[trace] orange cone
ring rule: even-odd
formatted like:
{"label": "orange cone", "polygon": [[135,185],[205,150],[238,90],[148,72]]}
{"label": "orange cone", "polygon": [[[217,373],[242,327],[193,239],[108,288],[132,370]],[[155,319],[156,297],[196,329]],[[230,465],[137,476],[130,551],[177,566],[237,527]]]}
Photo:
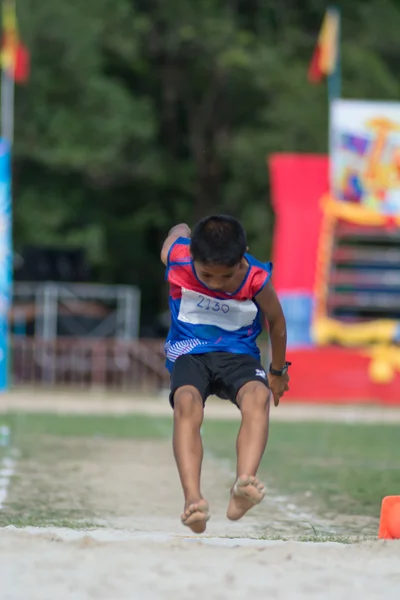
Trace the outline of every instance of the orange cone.
{"label": "orange cone", "polygon": [[378,536],[381,539],[400,539],[400,496],[386,496],[382,502],[380,524]]}

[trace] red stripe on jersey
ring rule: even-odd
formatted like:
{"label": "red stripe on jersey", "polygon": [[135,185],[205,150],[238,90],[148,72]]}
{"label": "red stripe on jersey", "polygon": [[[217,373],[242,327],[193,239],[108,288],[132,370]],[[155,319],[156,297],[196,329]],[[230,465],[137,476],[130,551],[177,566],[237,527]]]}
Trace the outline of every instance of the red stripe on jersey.
{"label": "red stripe on jersey", "polygon": [[259,293],[271,276],[271,271],[266,264],[265,267],[255,264],[251,264],[241,288],[234,294],[229,294],[222,291],[215,291],[210,289],[199,281],[192,266],[189,243],[181,243],[187,238],[179,238],[171,247],[169,254],[167,279],[170,284],[170,294],[173,299],[177,299],[181,298],[181,288],[185,288],[200,294],[205,294],[216,299],[227,299],[234,298],[238,300],[245,300],[252,299]]}
{"label": "red stripe on jersey", "polygon": [[256,296],[265,285],[269,279],[271,275],[271,273],[259,267],[253,266],[248,278],[249,286],[249,292],[252,298]]}
{"label": "red stripe on jersey", "polygon": [[170,284],[170,296],[173,300],[177,300],[181,299],[182,295],[182,289],[180,286],[172,284]]}
{"label": "red stripe on jersey", "polygon": [[187,244],[182,244],[177,241],[172,245],[170,250],[169,257],[169,263],[179,262],[183,262],[190,261],[191,257],[190,256],[190,246]]}

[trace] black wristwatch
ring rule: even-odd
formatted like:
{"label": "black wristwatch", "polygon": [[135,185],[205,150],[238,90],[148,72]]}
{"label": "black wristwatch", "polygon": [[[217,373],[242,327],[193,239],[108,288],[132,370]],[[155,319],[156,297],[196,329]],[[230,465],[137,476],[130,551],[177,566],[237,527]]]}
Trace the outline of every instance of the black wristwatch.
{"label": "black wristwatch", "polygon": [[286,362],[283,368],[279,370],[273,369],[272,366],[272,362],[270,365],[269,371],[272,375],[279,376],[285,376],[288,371],[288,367],[292,365],[291,364],[290,362]]}

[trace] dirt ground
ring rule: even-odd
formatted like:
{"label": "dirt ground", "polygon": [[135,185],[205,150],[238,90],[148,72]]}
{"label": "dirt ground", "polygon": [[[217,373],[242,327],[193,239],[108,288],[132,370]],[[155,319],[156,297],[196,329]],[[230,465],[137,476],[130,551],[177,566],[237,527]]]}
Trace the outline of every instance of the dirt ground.
{"label": "dirt ground", "polygon": [[[58,449],[64,461],[62,467],[34,477],[13,487],[16,496],[40,495],[40,487],[44,482],[49,491],[46,501],[54,508],[69,504],[74,497],[77,510],[87,505],[102,528],[95,531],[78,531],[63,529],[5,528],[0,531],[0,600],[123,600],[228,600],[246,598],[248,594],[285,600],[322,599],[352,600],[356,594],[366,600],[398,600],[400,596],[400,542],[373,541],[350,545],[268,541],[253,538],[264,534],[269,537],[278,534],[289,537],[305,533],[307,515],[269,492],[264,502],[240,522],[231,524],[225,517],[229,489],[233,475],[227,466],[206,455],[203,467],[204,493],[210,503],[212,515],[206,535],[195,538],[180,524],[179,517],[183,501],[169,441],[90,440],[83,460],[75,461],[82,451],[66,439],[59,444],[71,444],[71,452],[63,446]],[[1,410],[55,410],[62,412],[144,412],[151,414],[170,414],[166,400],[148,399],[133,401],[118,399],[36,395],[19,394],[0,399]],[[358,414],[372,421],[374,409],[383,421],[389,418],[388,413],[370,407],[343,409],[325,408],[325,418],[358,420]],[[303,411],[308,411],[309,418],[323,419],[320,407],[281,406],[279,411],[283,418],[304,418]],[[214,402],[208,408],[210,416],[238,418],[237,411],[227,404]],[[28,455],[18,466],[20,473],[34,472],[35,465]]]}
{"label": "dirt ground", "polygon": [[[64,414],[127,414],[131,413],[153,415],[171,415],[171,409],[169,405],[166,393],[153,396],[104,393],[95,389],[87,392],[80,391],[24,390],[17,390],[0,396],[0,413],[8,411],[50,412]],[[271,418],[277,421],[309,421],[391,423],[400,423],[400,407],[394,407],[374,405],[348,405],[342,404],[324,405],[283,401],[278,408],[272,407]],[[231,403],[214,398],[210,398],[206,405],[206,417],[217,419],[239,419],[239,412]]]}

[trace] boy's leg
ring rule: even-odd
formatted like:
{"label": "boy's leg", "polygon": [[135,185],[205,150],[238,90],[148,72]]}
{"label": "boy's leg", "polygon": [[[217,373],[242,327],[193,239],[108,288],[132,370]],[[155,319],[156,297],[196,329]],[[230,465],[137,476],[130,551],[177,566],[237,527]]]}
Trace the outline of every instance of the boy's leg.
{"label": "boy's leg", "polygon": [[263,499],[265,492],[264,487],[257,478],[257,472],[267,443],[269,422],[269,392],[267,375],[259,362],[253,356],[223,353],[213,358],[213,368],[217,374],[218,394],[230,399],[239,407],[242,417],[242,421],[237,439],[237,479],[231,491],[231,496],[227,514],[228,518],[232,520],[238,520],[252,507]]}
{"label": "boy's leg", "polygon": [[267,443],[269,424],[269,391],[265,384],[258,381],[250,381],[241,388],[237,395],[237,403],[241,412],[242,420],[237,439],[237,479],[231,491],[231,496],[227,512],[228,519],[238,520],[251,508],[262,500],[265,494],[264,485],[257,479],[257,472]]}
{"label": "boy's leg", "polygon": [[237,395],[237,403],[241,412],[242,420],[237,439],[237,477],[246,472],[250,476],[255,476],[257,472],[267,444],[269,427],[269,414],[270,404],[269,400],[270,392],[267,386],[257,381],[252,381],[245,384],[239,391]]}
{"label": "boy's leg", "polygon": [[199,356],[191,355],[181,356],[176,362],[172,375],[170,400],[174,410],[173,449],[183,490],[185,500],[184,509],[181,519],[183,524],[190,527],[196,533],[203,533],[206,528],[206,523],[209,518],[208,505],[201,492],[200,480],[203,455],[203,449],[200,431],[203,420],[203,412],[204,402],[208,394],[209,382],[209,377],[207,369]]}
{"label": "boy's leg", "polygon": [[209,517],[207,503],[202,496],[200,484],[201,468],[203,456],[203,450],[200,430],[203,419],[203,400],[197,389],[191,386],[184,386],[177,389],[174,395],[174,415],[173,446],[174,454],[185,498],[184,512],[181,517],[182,523],[188,526],[196,533],[202,533],[206,528],[206,522]]}

